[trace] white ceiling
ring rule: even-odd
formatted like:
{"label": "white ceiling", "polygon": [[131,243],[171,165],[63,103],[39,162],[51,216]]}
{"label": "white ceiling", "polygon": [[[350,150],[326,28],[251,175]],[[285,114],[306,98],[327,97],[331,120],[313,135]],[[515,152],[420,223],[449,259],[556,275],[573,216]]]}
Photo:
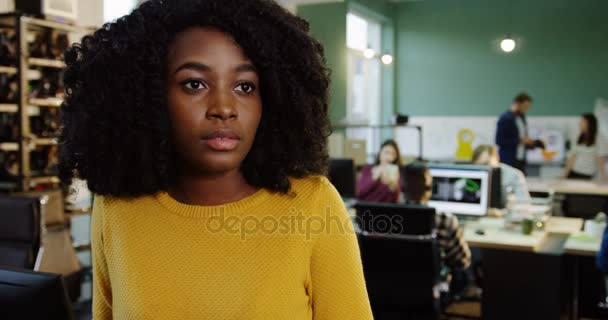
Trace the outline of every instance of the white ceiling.
{"label": "white ceiling", "polygon": [[297,5],[306,4],[322,3],[327,2],[342,2],[345,0],[278,0],[276,1],[294,13]]}

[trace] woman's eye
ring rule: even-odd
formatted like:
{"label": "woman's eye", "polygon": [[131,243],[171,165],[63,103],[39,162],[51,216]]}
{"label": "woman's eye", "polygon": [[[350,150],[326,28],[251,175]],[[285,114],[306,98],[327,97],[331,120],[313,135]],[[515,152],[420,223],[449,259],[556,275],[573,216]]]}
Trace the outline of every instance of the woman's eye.
{"label": "woman's eye", "polygon": [[195,80],[189,80],[185,82],[183,84],[187,89],[192,90],[197,90],[201,89],[205,87],[203,83],[201,81]]}
{"label": "woman's eye", "polygon": [[237,84],[236,91],[238,91],[246,93],[250,93],[255,90],[255,85],[251,83],[242,83],[238,85]]}

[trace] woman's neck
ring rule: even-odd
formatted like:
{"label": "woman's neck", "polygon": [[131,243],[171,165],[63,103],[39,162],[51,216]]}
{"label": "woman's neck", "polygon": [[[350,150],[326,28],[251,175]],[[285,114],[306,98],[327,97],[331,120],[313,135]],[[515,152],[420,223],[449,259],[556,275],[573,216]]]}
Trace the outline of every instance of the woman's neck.
{"label": "woman's neck", "polygon": [[175,184],[169,189],[169,193],[173,198],[179,202],[190,205],[208,206],[224,204],[240,200],[256,192],[258,189],[248,184],[239,169],[228,171],[228,172],[214,175],[204,174],[197,174],[182,172],[179,176]]}

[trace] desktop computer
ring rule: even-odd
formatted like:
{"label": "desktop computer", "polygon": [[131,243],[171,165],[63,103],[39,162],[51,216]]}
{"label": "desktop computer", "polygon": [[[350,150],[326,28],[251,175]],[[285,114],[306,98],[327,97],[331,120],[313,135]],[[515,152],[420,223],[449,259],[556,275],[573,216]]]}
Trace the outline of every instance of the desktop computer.
{"label": "desktop computer", "polygon": [[460,165],[432,165],[429,167],[430,173],[433,178],[432,193],[432,197],[428,205],[435,208],[438,212],[448,212],[459,215],[476,216],[486,216],[491,200],[492,172],[492,168],[488,166]]}

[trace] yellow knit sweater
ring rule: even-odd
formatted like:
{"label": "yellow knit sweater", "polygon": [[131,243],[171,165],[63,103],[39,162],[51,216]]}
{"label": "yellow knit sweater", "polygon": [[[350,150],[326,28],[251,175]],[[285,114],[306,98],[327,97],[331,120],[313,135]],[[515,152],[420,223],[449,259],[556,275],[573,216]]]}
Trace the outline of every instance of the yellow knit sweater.
{"label": "yellow knit sweater", "polygon": [[317,176],[300,179],[291,179],[293,195],[284,195],[261,189],[247,198],[220,206],[192,206],[179,203],[165,193],[128,200],[96,196],[92,224],[93,267],[94,279],[93,314],[95,320],[110,319],[330,319],[340,320],[372,318],[361,266],[360,256],[352,225],[339,195],[326,178]]}

